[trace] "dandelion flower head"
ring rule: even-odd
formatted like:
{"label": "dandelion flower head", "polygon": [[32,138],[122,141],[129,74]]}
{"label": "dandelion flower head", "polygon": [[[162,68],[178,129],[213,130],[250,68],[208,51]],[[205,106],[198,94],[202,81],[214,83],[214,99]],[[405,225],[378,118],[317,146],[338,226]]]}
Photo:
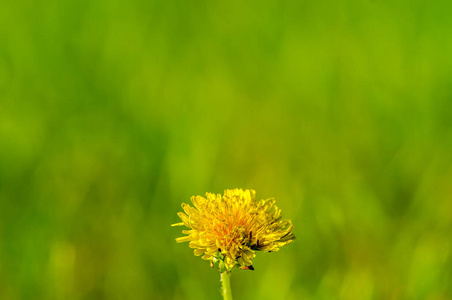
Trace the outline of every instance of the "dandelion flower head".
{"label": "dandelion flower head", "polygon": [[210,193],[206,193],[206,197],[198,196],[190,197],[194,207],[184,203],[182,205],[184,212],[177,213],[183,222],[171,226],[185,226],[190,229],[181,231],[187,236],[176,238],[177,243],[189,242],[189,247],[194,249],[194,254],[210,261],[212,266],[217,266],[220,272],[229,272],[236,266],[245,269],[253,269],[252,260],[255,256],[255,251],[263,251],[268,252],[277,251],[281,247],[290,243],[296,238],[292,232],[293,226],[290,220],[281,219],[281,210],[276,206],[273,198],[257,201],[255,199],[255,190],[234,189],[232,190],[225,190],[224,195]]}

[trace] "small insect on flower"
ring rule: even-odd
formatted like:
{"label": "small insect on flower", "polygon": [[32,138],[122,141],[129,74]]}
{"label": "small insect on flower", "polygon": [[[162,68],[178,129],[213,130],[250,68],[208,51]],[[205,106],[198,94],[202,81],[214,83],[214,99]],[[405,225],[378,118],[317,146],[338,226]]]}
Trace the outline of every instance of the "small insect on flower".
{"label": "small insect on flower", "polygon": [[198,196],[190,197],[194,207],[184,203],[181,205],[185,212],[179,212],[178,215],[182,221],[171,226],[185,226],[191,229],[182,231],[186,236],[177,238],[176,242],[189,242],[189,247],[194,249],[194,255],[202,255],[203,259],[211,261],[211,266],[217,268],[221,274],[225,271],[229,273],[235,266],[247,270],[254,270],[252,260],[255,256],[255,251],[263,251],[267,252],[278,251],[280,247],[290,244],[295,238],[293,231],[293,226],[290,220],[282,220],[281,215],[281,210],[276,206],[273,198],[257,201],[255,199],[255,190],[232,189],[234,190],[225,190],[224,195],[218,194],[206,193],[206,197]]}

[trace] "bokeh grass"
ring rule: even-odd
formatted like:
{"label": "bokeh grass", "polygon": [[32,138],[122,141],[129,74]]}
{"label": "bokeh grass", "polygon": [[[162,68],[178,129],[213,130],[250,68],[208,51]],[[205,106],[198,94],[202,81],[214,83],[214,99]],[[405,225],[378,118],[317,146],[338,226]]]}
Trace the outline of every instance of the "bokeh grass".
{"label": "bokeh grass", "polygon": [[297,241],[275,253],[260,253],[255,261],[256,271],[235,271],[231,279],[235,299],[452,299],[452,48],[452,2],[448,1],[177,1],[57,0],[25,1],[2,0],[0,4],[0,299],[219,299],[219,275],[186,246],[174,243],[181,231],[168,225],[178,221],[176,213],[190,196],[210,192],[222,193],[225,188],[255,188],[260,199],[274,196],[285,217],[293,220]]}

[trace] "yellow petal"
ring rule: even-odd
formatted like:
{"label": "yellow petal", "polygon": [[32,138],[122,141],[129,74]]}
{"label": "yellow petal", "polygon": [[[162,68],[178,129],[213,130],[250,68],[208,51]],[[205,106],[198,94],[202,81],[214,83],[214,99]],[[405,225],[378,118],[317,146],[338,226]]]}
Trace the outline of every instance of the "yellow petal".
{"label": "yellow petal", "polygon": [[204,254],[205,250],[205,249],[198,248],[194,250],[194,255],[197,256]]}
{"label": "yellow petal", "polygon": [[184,236],[186,237],[182,237],[176,238],[176,241],[177,243],[188,242],[191,240],[189,236]]}

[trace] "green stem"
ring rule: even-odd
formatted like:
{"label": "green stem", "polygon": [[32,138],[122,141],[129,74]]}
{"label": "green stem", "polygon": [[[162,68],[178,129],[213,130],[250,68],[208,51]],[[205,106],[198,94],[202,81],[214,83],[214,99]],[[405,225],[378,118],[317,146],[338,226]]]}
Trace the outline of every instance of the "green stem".
{"label": "green stem", "polygon": [[228,272],[224,272],[222,273],[221,273],[222,291],[223,299],[226,300],[232,300],[232,296],[230,282],[230,274],[226,273]]}

